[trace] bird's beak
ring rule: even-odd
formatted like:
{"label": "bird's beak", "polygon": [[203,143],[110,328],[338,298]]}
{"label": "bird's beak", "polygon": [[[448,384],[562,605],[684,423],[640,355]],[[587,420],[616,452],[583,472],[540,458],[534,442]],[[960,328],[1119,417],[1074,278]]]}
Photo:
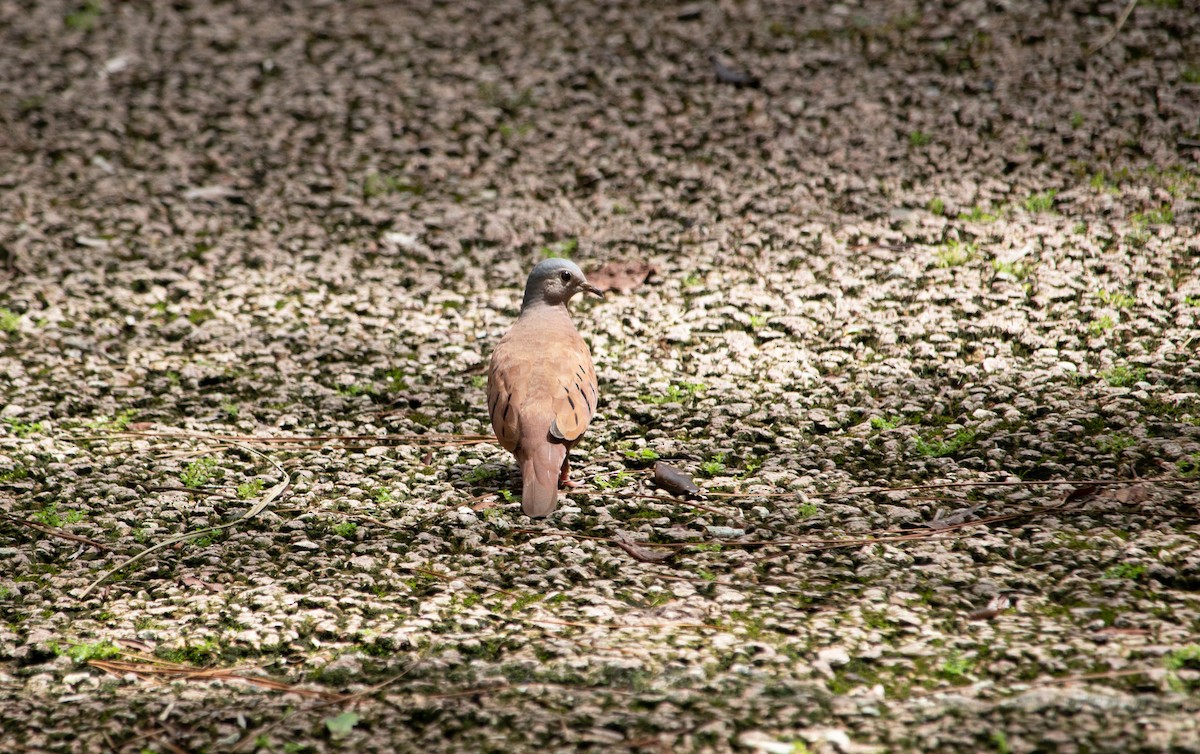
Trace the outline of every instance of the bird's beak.
{"label": "bird's beak", "polygon": [[602,299],[606,298],[604,292],[599,288],[594,285],[585,282],[582,286],[583,290],[596,296]]}

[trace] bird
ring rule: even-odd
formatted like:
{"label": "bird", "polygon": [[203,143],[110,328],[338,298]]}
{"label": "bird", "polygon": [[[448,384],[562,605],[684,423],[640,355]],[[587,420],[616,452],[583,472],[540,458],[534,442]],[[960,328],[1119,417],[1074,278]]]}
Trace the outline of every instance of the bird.
{"label": "bird", "polygon": [[576,486],[569,478],[569,452],[582,436],[596,412],[599,399],[598,384],[589,348],[574,326],[566,304],[578,293],[589,293],[604,299],[603,290],[589,283],[581,269],[568,259],[548,258],[535,266],[528,277],[518,318],[497,344],[491,356],[487,385],[488,410],[494,432],[501,445],[515,456],[522,478],[522,510],[528,516],[538,518],[550,515],[557,507],[559,485]]}

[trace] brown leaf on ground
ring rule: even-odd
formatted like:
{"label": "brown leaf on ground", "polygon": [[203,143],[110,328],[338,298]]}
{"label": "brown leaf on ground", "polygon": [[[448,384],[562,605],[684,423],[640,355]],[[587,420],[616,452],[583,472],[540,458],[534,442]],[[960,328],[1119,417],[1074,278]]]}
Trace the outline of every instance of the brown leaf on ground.
{"label": "brown leaf on ground", "polygon": [[984,506],[980,505],[976,505],[956,510],[946,515],[942,515],[943,511],[939,511],[935,518],[917,525],[934,530],[940,530],[955,527],[977,518],[977,512]]}
{"label": "brown leaf on ground", "polygon": [[610,262],[587,275],[588,282],[596,286],[604,292],[615,291],[622,293],[628,293],[640,287],[647,281],[649,277],[657,273],[657,268],[653,265],[644,262],[631,261],[627,262]]}
{"label": "brown leaf on ground", "polygon": [[1148,500],[1150,496],[1149,488],[1145,485],[1137,484],[1126,487],[1110,490],[1107,494],[1108,497],[1122,504],[1137,504],[1142,503]]}
{"label": "brown leaf on ground", "polygon": [[113,642],[122,648],[132,652],[139,652],[149,655],[153,653],[154,649],[154,645],[139,640],[124,638],[117,638]]}
{"label": "brown leaf on ground", "polygon": [[223,587],[217,584],[211,583],[197,577],[188,575],[181,578],[179,582],[185,586],[202,588],[214,593],[223,591]]}
{"label": "brown leaf on ground", "polygon": [[676,556],[676,551],[651,550],[625,539],[622,535],[614,536],[611,541],[636,560],[648,563],[662,563],[670,560]]}
{"label": "brown leaf on ground", "polygon": [[1089,499],[1095,496],[1100,488],[1095,484],[1084,484],[1068,491],[1065,496],[1063,502],[1066,503],[1081,501]]}
{"label": "brown leaf on ground", "polygon": [[993,619],[1002,613],[1016,606],[1016,599],[1007,595],[996,595],[988,604],[985,608],[970,613],[966,616],[969,621],[976,621],[989,620]]}
{"label": "brown leaf on ground", "polygon": [[655,463],[654,480],[655,484],[669,493],[678,496],[687,496],[699,494],[700,490],[691,477],[683,471],[669,464],[660,461]]}

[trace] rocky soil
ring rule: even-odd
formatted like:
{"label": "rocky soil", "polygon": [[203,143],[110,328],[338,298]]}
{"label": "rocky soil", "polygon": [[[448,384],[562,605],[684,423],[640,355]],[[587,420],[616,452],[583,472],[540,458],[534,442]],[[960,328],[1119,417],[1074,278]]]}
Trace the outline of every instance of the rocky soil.
{"label": "rocky soil", "polygon": [[[1200,17],[1186,0],[1144,0],[1104,46],[1125,2],[610,2],[0,2],[0,573],[0,750],[44,752],[564,751],[855,752],[1200,751],[1200,29]],[[580,487],[544,522],[520,516],[517,471],[487,426],[482,374],[491,347],[515,316],[525,273],[545,255],[569,255],[588,271],[616,262],[653,265],[646,283],[574,307],[601,379],[601,413],[574,454]],[[704,490],[699,499],[678,500],[649,481],[656,459],[682,467]],[[711,57],[759,85],[719,81]]]}

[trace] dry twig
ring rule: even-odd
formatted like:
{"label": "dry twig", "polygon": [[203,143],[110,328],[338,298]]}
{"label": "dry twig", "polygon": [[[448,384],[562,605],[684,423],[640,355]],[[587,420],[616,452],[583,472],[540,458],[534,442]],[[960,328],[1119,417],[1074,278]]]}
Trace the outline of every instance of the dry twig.
{"label": "dry twig", "polygon": [[306,689],[269,678],[245,675],[245,671],[255,668],[198,668],[139,655],[132,655],[136,660],[89,660],[88,665],[117,676],[131,674],[141,679],[161,682],[178,680],[191,681],[240,681],[271,690],[342,701],[346,695],[311,689]]}
{"label": "dry twig", "polygon": [[283,478],[279,483],[265,492],[250,509],[232,521],[165,539],[133,556],[102,574],[77,596],[80,601],[85,600],[103,582],[117,572],[137,562],[152,553],[178,543],[227,529],[256,516],[272,502],[284,493],[291,484],[291,477],[278,462],[256,449],[235,441],[234,446],[239,447],[268,461],[282,474]]}
{"label": "dry twig", "polygon": [[1112,41],[1126,22],[1137,4],[1139,0],[1129,0],[1109,32],[1090,48],[1085,52],[1085,57],[1089,57]]}
{"label": "dry twig", "polygon": [[31,528],[54,537],[81,543],[102,551],[111,550],[108,546],[85,537],[68,533],[61,530],[41,523],[4,514],[0,514],[0,519]]}

